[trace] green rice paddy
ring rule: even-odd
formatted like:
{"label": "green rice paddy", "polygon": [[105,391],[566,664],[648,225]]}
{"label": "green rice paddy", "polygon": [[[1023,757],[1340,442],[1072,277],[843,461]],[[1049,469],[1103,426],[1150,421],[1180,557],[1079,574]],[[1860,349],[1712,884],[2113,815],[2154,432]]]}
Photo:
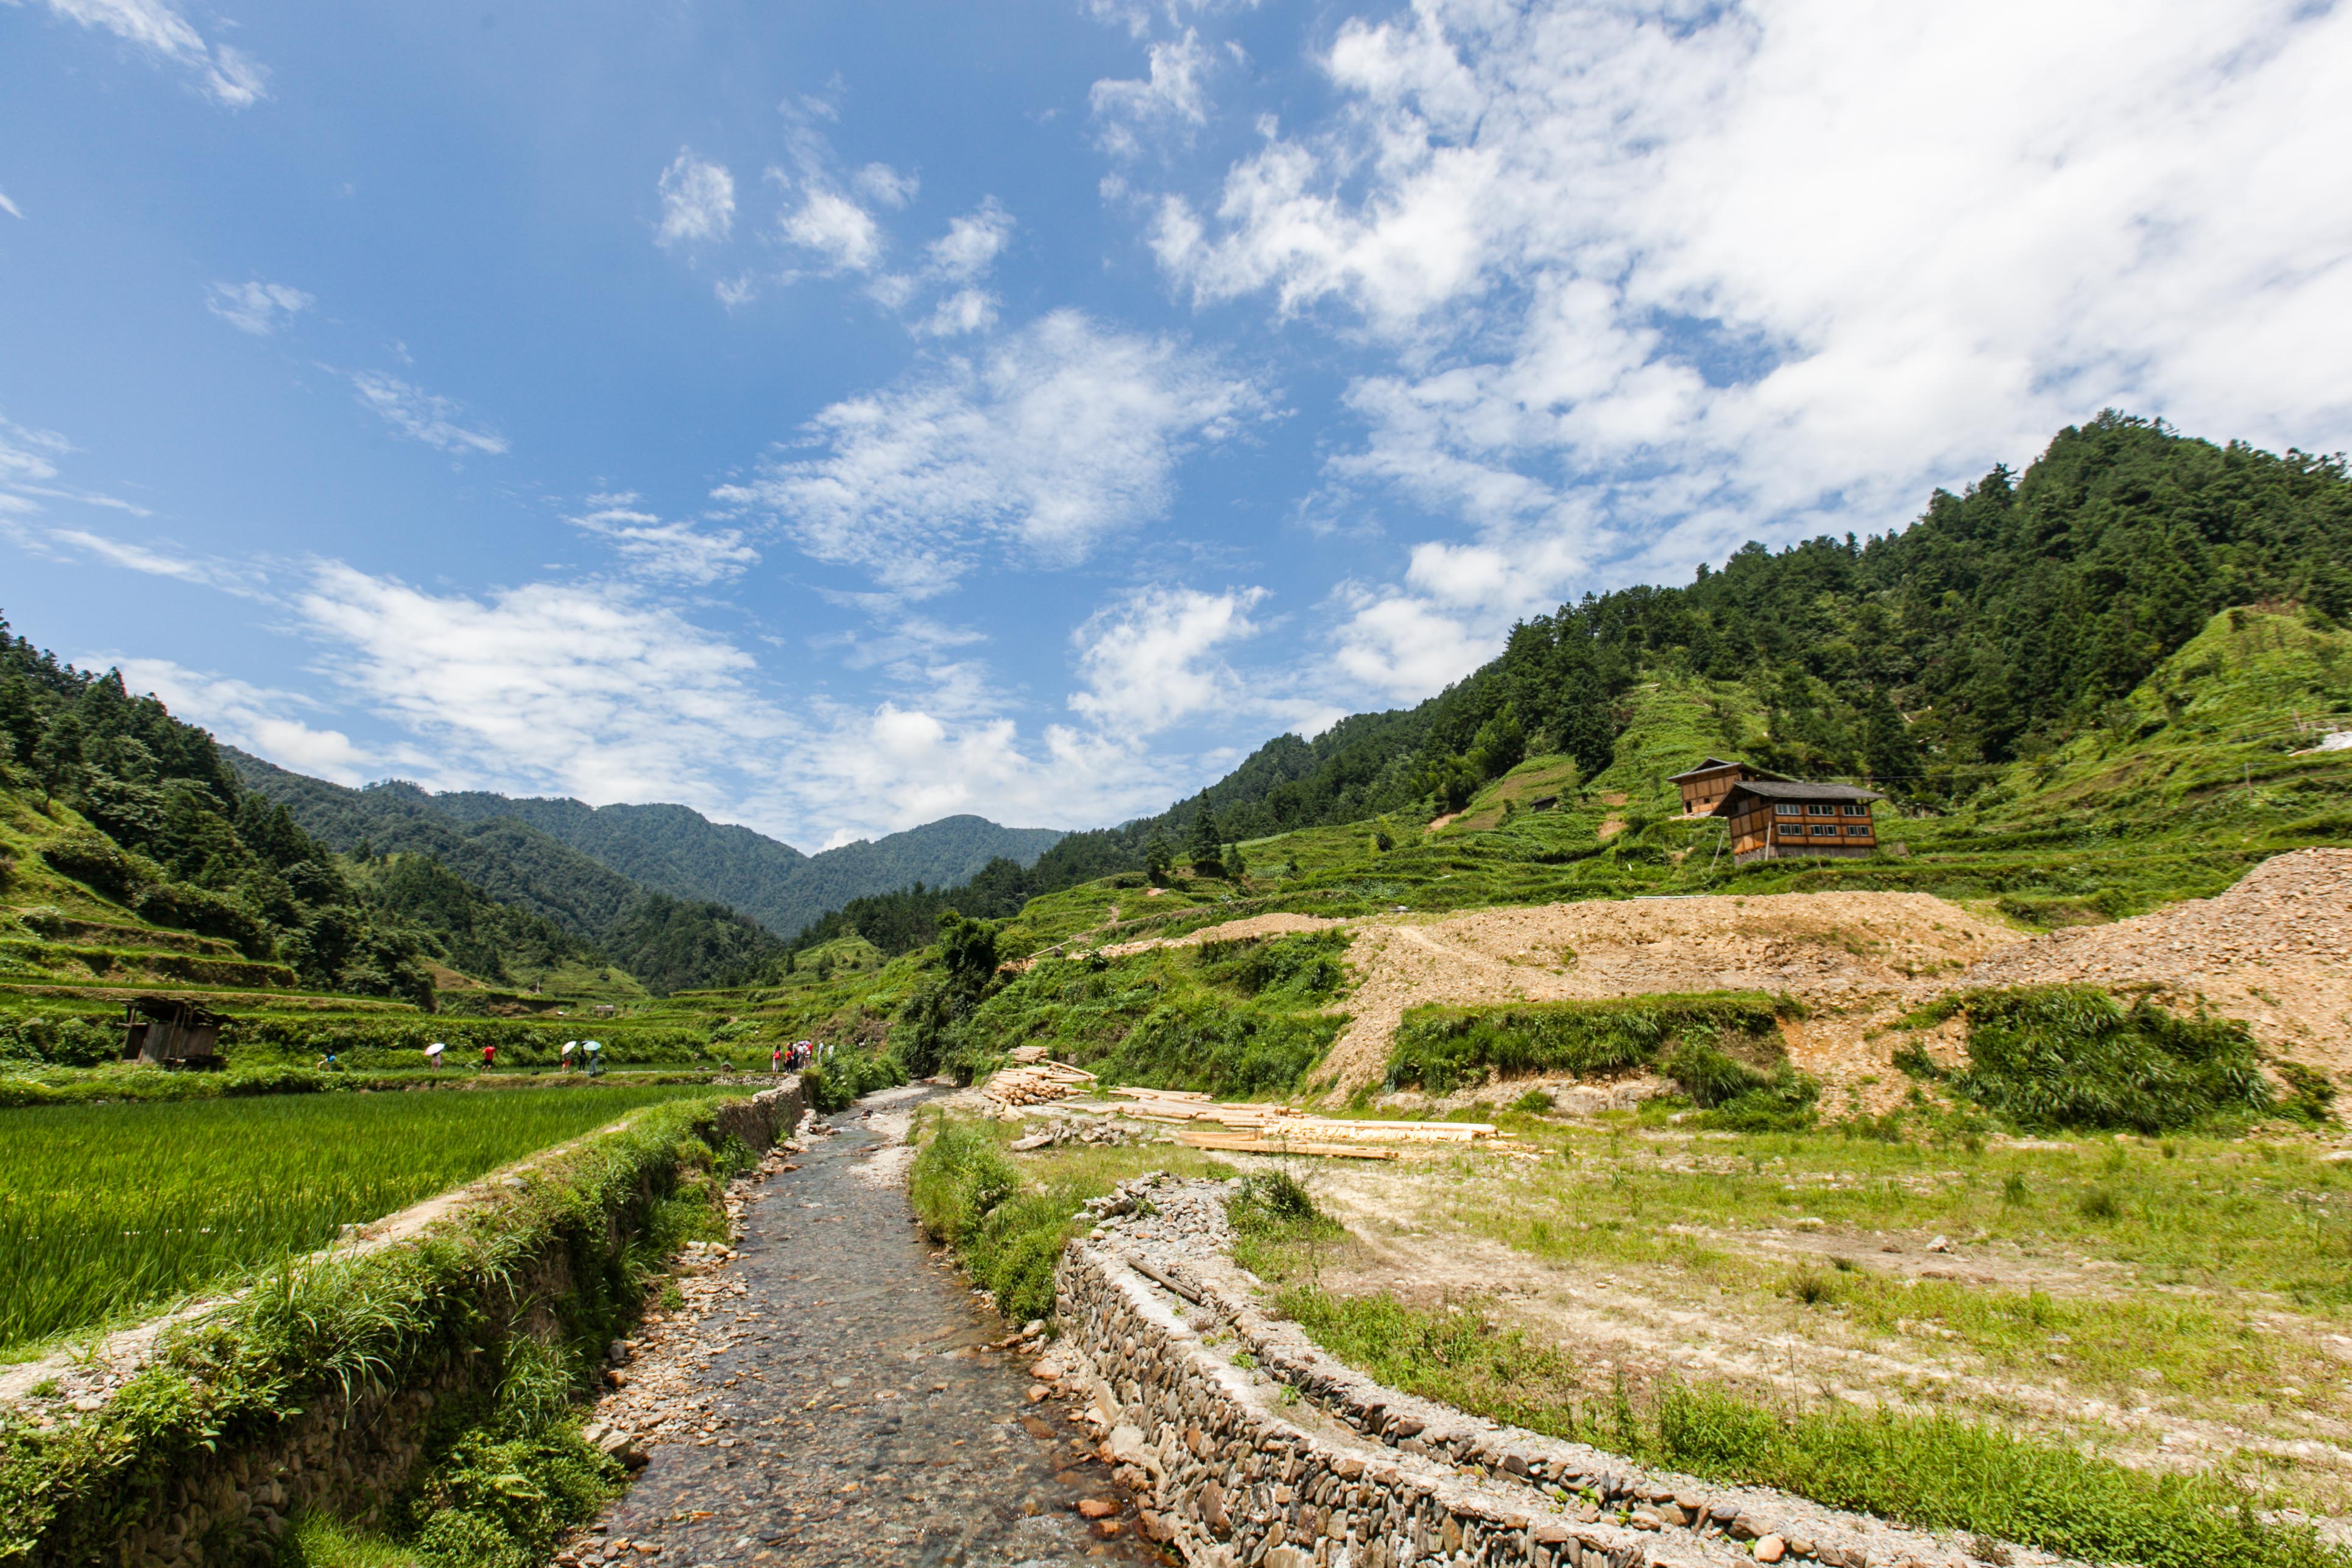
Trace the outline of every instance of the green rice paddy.
{"label": "green rice paddy", "polygon": [[54,1338],[121,1321],[174,1297],[331,1243],[344,1225],[370,1222],[547,1146],[574,1138],[645,1104],[712,1092],[698,1086],[286,1097],[0,1110],[0,1360],[19,1360]]}

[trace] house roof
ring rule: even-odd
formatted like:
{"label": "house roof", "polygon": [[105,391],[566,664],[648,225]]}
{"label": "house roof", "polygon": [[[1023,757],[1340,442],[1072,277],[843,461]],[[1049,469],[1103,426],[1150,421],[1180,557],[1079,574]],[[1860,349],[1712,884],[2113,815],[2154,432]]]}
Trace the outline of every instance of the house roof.
{"label": "house roof", "polygon": [[1850,785],[1786,781],[1748,779],[1738,782],[1709,815],[1730,816],[1732,803],[1744,794],[1773,801],[1832,801],[1836,802],[1877,801],[1885,798],[1882,794]]}
{"label": "house roof", "polygon": [[1746,777],[1779,781],[1785,777],[1738,760],[1729,760],[1710,756],[1696,767],[1684,773],[1668,776],[1665,782],[1675,783],[1732,769],[1742,770]]}

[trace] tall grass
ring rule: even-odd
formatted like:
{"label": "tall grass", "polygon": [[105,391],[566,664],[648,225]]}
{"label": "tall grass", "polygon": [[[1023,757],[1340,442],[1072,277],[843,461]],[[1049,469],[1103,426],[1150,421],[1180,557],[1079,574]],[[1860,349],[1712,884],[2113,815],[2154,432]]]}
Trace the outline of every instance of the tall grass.
{"label": "tall grass", "polygon": [[[1442,1094],[1491,1068],[1508,1076],[1538,1072],[1604,1073],[1655,1063],[1680,1044],[1745,1041],[1777,1056],[1776,1021],[1795,1004],[1752,991],[1693,994],[1661,994],[1616,1000],[1519,1004],[1480,1007],[1423,1006],[1408,1010],[1397,1033],[1388,1072],[1389,1088],[1415,1086]],[[1704,1058],[1710,1064],[1723,1059],[1717,1051]]]}
{"label": "tall grass", "polygon": [[1386,1297],[1340,1298],[1307,1286],[1282,1291],[1278,1305],[1328,1351],[1392,1386],[1539,1432],[1723,1482],[1775,1486],[1828,1505],[1864,1510],[1927,1528],[1964,1530],[2096,1562],[2132,1563],[2149,1568],[2347,1568],[2352,1554],[2321,1543],[2310,1531],[2262,1525],[2247,1511],[2247,1495],[2219,1476],[2148,1475],[2098,1458],[1953,1417],[1849,1410],[1773,1408],[1713,1388],[1665,1382],[1640,1400],[1622,1388],[1612,1401],[1585,1398],[1574,1358],[1462,1308],[1420,1310]]}
{"label": "tall grass", "polygon": [[0,1357],[334,1240],[342,1226],[368,1222],[545,1146],[581,1135],[642,1104],[711,1093],[705,1088],[612,1088],[486,1094],[310,1096],[0,1110]]}
{"label": "tall grass", "polygon": [[[2184,1017],[2143,1000],[2126,1009],[2103,989],[2056,985],[1973,992],[1919,1016],[1920,1023],[1954,1009],[1966,1013],[1969,1063],[1946,1079],[1952,1089],[2026,1129],[2130,1130],[2148,1134],[2179,1131],[2230,1115],[2261,1114],[2273,1107],[2253,1040],[2242,1024],[2223,1018]],[[1902,1065],[1924,1076],[1939,1076],[1922,1057],[1911,1052]]]}

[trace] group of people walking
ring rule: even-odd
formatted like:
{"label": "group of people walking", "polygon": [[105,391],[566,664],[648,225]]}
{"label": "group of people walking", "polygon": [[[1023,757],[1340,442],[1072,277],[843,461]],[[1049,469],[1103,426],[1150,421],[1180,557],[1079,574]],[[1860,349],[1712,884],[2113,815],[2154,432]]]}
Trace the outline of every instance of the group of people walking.
{"label": "group of people walking", "polygon": [[[602,1075],[602,1042],[592,1039],[566,1041],[561,1048],[559,1070],[564,1072],[580,1070],[592,1077]],[[445,1042],[435,1041],[423,1047],[429,1068],[436,1072],[441,1068],[447,1047]],[[481,1046],[478,1071],[486,1073],[495,1069],[497,1047],[493,1042]],[[320,1065],[331,1067],[337,1065],[331,1053]]]}
{"label": "group of people walking", "polygon": [[772,1048],[772,1072],[779,1075],[787,1071],[798,1071],[815,1061],[820,1061],[832,1056],[833,1047],[828,1045],[820,1046],[806,1039],[787,1044],[779,1041]]}

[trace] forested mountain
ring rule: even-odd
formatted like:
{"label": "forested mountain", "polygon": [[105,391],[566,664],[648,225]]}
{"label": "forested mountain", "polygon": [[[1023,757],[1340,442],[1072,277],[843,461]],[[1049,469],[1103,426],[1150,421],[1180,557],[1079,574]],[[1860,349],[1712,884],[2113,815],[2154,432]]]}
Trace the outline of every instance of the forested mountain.
{"label": "forested mountain", "polygon": [[645,887],[525,821],[509,816],[466,823],[440,810],[434,796],[399,781],[357,790],[292,773],[231,748],[221,748],[247,787],[279,804],[307,831],[335,849],[367,861],[387,853],[429,858],[499,901],[543,918],[656,991],[714,983],[776,954],[782,945],[770,931],[719,902],[680,899]]}
{"label": "forested mountain", "polygon": [[[308,986],[430,1002],[434,987],[427,963],[436,959],[488,978],[501,978],[503,955],[564,950],[572,940],[523,910],[504,907],[424,857],[404,857],[386,867],[353,866],[301,828],[283,806],[242,785],[208,733],[173,719],[154,698],[130,695],[117,674],[77,671],[0,625],[0,790],[22,798],[44,833],[32,851],[53,872],[142,922],[227,941],[250,960],[285,963]],[[0,890],[24,878],[0,855]]]}
{"label": "forested mountain", "polygon": [[[2075,734],[2110,721],[2126,694],[2224,606],[2293,601],[2336,619],[2352,618],[2352,490],[2343,458],[2217,445],[2113,411],[2061,433],[2021,476],[1998,466],[1959,496],[1937,490],[1911,527],[1870,540],[1817,538],[1776,552],[1753,542],[1682,588],[1639,586],[1585,599],[1516,626],[1501,656],[1413,710],[1353,715],[1310,742],[1287,733],[1269,741],[1223,780],[1158,816],[1066,837],[1018,879],[1025,897],[1144,865],[1154,837],[1181,858],[1195,837],[1237,841],[1410,808],[1452,808],[1529,754],[1568,753],[1590,778],[1610,764],[1634,686],[1661,670],[1747,682],[1768,712],[1768,739],[1746,751],[1759,763],[1806,777],[1861,779],[1939,810],[1964,803],[2008,764],[2052,754]],[[809,938],[854,927],[887,951],[927,917],[904,899],[860,901]],[[969,888],[926,891],[925,909],[999,914],[1011,879],[998,872]]]}
{"label": "forested mountain", "polygon": [[[779,933],[789,933],[853,899],[919,884],[956,884],[999,858],[1026,866],[1064,836],[1055,827],[999,827],[982,816],[953,816],[869,842],[866,838],[811,857],[761,832],[711,820],[688,806],[591,806],[575,799],[514,797],[475,790],[430,795],[404,782],[366,787],[364,807],[338,790],[227,747],[223,749],[250,784],[277,799],[302,799],[297,814],[314,826],[351,818],[353,832],[369,833],[359,816],[398,813],[406,833],[423,820],[437,820],[461,837],[475,837],[494,823],[516,823],[530,832],[507,844],[521,858],[545,864],[551,853],[535,839],[551,839],[635,884],[677,898],[729,905]],[[585,887],[585,879],[543,868],[537,889],[498,893],[556,914],[550,900],[565,883]]]}

